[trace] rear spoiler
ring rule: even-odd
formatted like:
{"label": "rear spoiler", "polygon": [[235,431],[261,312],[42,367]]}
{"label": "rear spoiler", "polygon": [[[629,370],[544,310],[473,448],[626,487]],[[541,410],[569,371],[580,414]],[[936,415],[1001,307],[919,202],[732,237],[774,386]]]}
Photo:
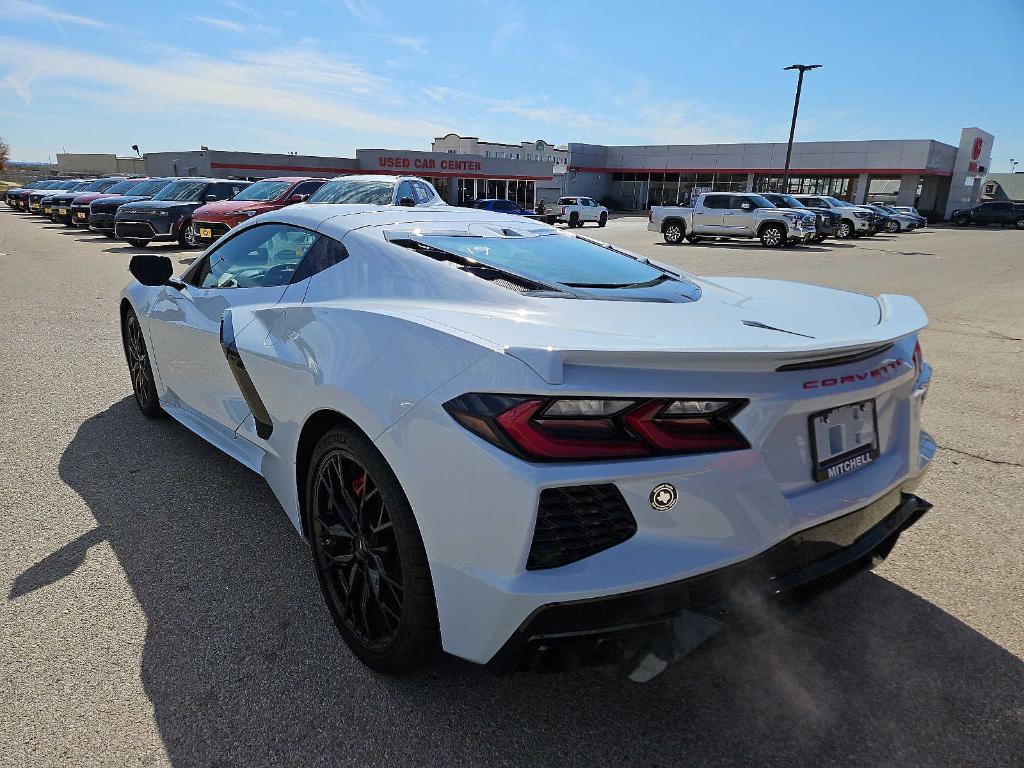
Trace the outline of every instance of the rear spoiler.
{"label": "rear spoiler", "polygon": [[548,384],[563,384],[566,365],[654,369],[699,369],[723,371],[775,371],[781,366],[853,356],[875,350],[878,354],[885,348],[927,327],[928,318],[920,304],[912,298],[904,295],[884,294],[878,297],[880,316],[877,324],[849,336],[826,338],[810,338],[792,335],[779,335],[777,341],[755,347],[723,344],[717,347],[710,346],[669,349],[618,348],[594,349],[554,349],[547,347],[508,346],[502,351],[526,364]]}

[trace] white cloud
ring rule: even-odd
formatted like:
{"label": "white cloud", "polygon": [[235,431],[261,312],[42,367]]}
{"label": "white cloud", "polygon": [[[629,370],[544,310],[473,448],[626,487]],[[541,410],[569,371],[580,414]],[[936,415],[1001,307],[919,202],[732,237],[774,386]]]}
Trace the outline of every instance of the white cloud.
{"label": "white cloud", "polygon": [[363,21],[376,21],[379,17],[378,11],[371,2],[367,2],[367,0],[343,0],[345,6],[351,15]]}
{"label": "white cloud", "polygon": [[32,97],[31,89],[64,83],[68,72],[77,72],[76,83],[120,107],[131,104],[133,110],[176,115],[182,109],[216,109],[218,113],[235,112],[287,124],[301,124],[306,132],[321,138],[323,125],[383,136],[423,139],[440,131],[440,124],[409,115],[397,97],[381,98],[381,92],[400,94],[403,88],[366,70],[354,62],[319,50],[310,41],[301,41],[296,47],[274,49],[217,60],[197,54],[179,52],[174,56],[157,57],[145,64],[64,48],[0,37],[0,49],[5,50],[5,61],[31,61],[31,70],[17,68],[7,73],[0,84],[17,92],[27,103]]}
{"label": "white cloud", "polygon": [[229,31],[239,33],[243,33],[249,31],[246,25],[220,18],[204,16],[195,16],[191,18],[197,22]]}
{"label": "white cloud", "polygon": [[427,53],[426,42],[424,39],[410,36],[391,34],[380,35],[382,38],[395,44],[409,49],[417,53]]}
{"label": "white cloud", "polygon": [[52,8],[44,4],[22,0],[0,0],[0,18],[5,18],[17,21],[34,20],[39,19],[52,22],[58,25],[65,24],[97,28],[103,28],[109,26],[105,23],[92,18],[75,14]]}

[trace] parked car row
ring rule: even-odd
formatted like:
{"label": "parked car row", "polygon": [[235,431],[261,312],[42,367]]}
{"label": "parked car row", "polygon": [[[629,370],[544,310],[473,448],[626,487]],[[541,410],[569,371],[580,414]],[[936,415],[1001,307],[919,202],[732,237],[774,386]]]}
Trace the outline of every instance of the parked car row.
{"label": "parked car row", "polygon": [[257,215],[300,202],[335,204],[392,205],[407,207],[445,205],[433,186],[419,178],[370,175],[353,175],[330,180],[311,177],[280,177],[251,182],[243,180],[197,177],[111,177],[87,180],[71,179],[47,179],[8,191],[4,197],[8,205],[74,227],[84,227],[142,248],[152,242],[177,241],[182,247],[196,247],[211,243],[239,224]]}
{"label": "parked car row", "polygon": [[805,195],[711,192],[698,195],[692,206],[652,206],[649,215],[648,230],[662,235],[666,243],[697,242],[705,238],[756,238],[766,247],[779,247],[789,244],[821,242],[830,237],[842,239],[872,235],[883,231],[891,233],[909,232],[927,225],[927,220],[915,213],[903,212],[882,204],[857,205],[829,196]]}

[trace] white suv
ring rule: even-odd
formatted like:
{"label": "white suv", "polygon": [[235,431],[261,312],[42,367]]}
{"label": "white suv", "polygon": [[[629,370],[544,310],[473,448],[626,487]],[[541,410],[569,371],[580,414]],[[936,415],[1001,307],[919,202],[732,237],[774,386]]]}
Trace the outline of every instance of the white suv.
{"label": "white suv", "polygon": [[600,227],[604,227],[608,219],[608,209],[588,197],[577,197],[562,197],[554,207],[554,213],[557,221],[567,223],[570,228],[582,227],[585,222],[595,222]]}

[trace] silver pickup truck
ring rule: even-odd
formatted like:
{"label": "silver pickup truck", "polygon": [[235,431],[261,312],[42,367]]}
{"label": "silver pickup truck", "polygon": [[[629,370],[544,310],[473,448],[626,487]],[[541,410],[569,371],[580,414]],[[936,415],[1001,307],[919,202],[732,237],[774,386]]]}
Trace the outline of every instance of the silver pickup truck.
{"label": "silver pickup truck", "polygon": [[666,243],[677,244],[685,239],[692,243],[704,237],[727,237],[759,238],[764,247],[781,247],[790,242],[807,242],[812,240],[816,233],[814,212],[778,208],[762,196],[754,193],[710,193],[701,194],[693,207],[669,206],[653,206],[650,212],[648,230],[661,233]]}

